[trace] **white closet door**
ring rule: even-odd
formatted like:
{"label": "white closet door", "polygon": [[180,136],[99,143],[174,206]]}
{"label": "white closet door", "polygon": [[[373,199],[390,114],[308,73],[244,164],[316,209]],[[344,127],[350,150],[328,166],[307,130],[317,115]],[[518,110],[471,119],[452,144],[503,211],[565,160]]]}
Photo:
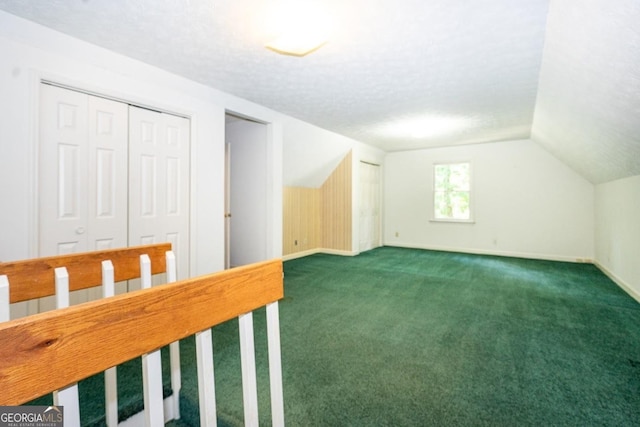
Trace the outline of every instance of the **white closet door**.
{"label": "white closet door", "polygon": [[359,248],[360,252],[372,249],[381,245],[380,238],[380,179],[379,166],[367,163],[360,162],[360,169],[359,174],[360,178],[360,216],[359,221],[360,227],[360,237]]}
{"label": "white closet door", "polygon": [[[41,84],[40,120],[39,173],[39,256],[45,256],[170,241],[176,254],[179,278],[187,278],[189,263],[189,119],[129,106],[123,103],[49,85]],[[72,295],[72,305],[93,298],[90,290]],[[55,303],[44,300],[40,305],[39,311],[53,308]],[[127,290],[119,285],[118,293]]]}
{"label": "white closet door", "polygon": [[89,128],[90,138],[89,163],[90,167],[89,180],[89,227],[88,232],[89,250],[98,250],[115,248],[127,246],[128,194],[128,105],[98,97],[89,96]]}
{"label": "white closet door", "polygon": [[[44,84],[41,87],[40,118],[39,188],[39,256],[47,256],[127,246],[127,199],[128,109],[126,104]],[[72,304],[100,297],[99,292],[83,291],[72,294]],[[41,310],[53,308],[53,302],[42,301]]]}
{"label": "white closet door", "polygon": [[72,253],[88,250],[86,231],[88,227],[88,166],[89,156],[88,95],[47,85],[41,85],[40,121],[39,170],[39,255],[43,256]]}
{"label": "white closet door", "polygon": [[127,105],[77,92],[43,84],[40,115],[39,195],[40,237],[39,256],[54,255],[125,246],[127,242],[127,160],[128,122]]}
{"label": "white closet door", "polygon": [[189,259],[189,155],[190,127],[188,119],[141,108],[129,106],[129,168],[130,172],[129,191],[129,245],[135,245],[165,242],[171,242],[176,258],[179,279],[188,277]]}

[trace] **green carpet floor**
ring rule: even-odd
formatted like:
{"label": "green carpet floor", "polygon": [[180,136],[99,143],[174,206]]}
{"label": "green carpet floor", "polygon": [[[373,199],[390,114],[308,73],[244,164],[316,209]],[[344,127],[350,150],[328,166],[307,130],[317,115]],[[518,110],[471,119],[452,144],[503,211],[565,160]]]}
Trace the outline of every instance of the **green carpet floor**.
{"label": "green carpet floor", "polygon": [[[285,262],[285,298],[280,305],[280,313],[286,422],[290,426],[506,426],[576,425],[640,426],[640,306],[592,265],[517,259],[384,247],[353,257],[318,255]],[[242,426],[242,404],[237,321],[230,321],[214,329],[214,350],[219,426]],[[183,382],[182,419],[169,424],[173,426],[199,426],[195,362],[193,338],[182,341]],[[261,425],[270,425],[264,310],[254,314]]]}

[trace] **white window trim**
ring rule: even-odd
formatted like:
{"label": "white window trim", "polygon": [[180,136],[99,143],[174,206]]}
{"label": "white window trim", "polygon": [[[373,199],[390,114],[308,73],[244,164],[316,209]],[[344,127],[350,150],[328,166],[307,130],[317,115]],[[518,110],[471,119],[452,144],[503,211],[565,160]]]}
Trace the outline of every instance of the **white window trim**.
{"label": "white window trim", "polygon": [[[456,160],[454,161],[447,161],[433,162],[432,167],[431,179],[432,179],[430,204],[431,206],[431,217],[429,218],[429,222],[438,223],[448,223],[471,224],[475,224],[475,206],[474,183],[475,179],[473,174],[474,169],[471,160]],[[466,162],[469,166],[469,176],[470,180],[469,191],[469,219],[441,218],[435,218],[435,172],[436,166],[441,165],[461,164]]]}

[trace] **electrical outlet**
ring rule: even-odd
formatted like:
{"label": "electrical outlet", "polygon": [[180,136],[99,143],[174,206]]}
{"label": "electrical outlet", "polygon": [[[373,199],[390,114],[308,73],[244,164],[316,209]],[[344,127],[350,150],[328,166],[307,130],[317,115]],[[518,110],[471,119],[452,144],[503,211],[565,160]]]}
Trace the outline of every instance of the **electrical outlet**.
{"label": "electrical outlet", "polygon": [[399,232],[396,231],[395,233],[395,237],[399,237]]}
{"label": "electrical outlet", "polygon": [[297,246],[298,245],[298,241],[296,240],[294,240],[294,245]]}

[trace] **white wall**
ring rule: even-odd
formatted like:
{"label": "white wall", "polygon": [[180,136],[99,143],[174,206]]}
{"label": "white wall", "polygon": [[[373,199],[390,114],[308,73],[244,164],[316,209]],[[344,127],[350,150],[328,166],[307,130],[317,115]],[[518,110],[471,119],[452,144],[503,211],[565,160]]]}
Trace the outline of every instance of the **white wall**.
{"label": "white wall", "polygon": [[285,136],[286,144],[283,161],[284,162],[283,181],[285,186],[296,187],[319,188],[353,147],[357,145],[356,141],[296,119],[288,119],[285,124]]}
{"label": "white wall", "polygon": [[[280,237],[282,231],[282,121],[287,117],[268,109],[62,34],[0,11],[0,175],[0,260],[6,261],[37,256],[37,205],[35,201],[37,177],[37,145],[39,82],[43,79],[138,104],[191,117],[191,273],[195,275],[222,269],[224,265],[224,154],[225,110],[229,110],[270,123],[268,139],[269,149],[267,159],[273,166],[273,172],[268,180],[273,201],[268,216],[273,232]],[[270,254],[281,255],[281,238],[271,241]]]}
{"label": "white wall", "polygon": [[[530,140],[503,142],[393,153],[387,154],[385,162],[385,215],[384,240],[386,245],[392,245],[561,260],[594,259],[594,186],[588,182]],[[432,222],[432,163],[437,162],[468,161],[472,162],[474,224]]]}
{"label": "white wall", "polygon": [[596,250],[595,258],[597,265],[640,302],[640,176],[632,177],[597,185],[595,192],[595,208],[596,226],[595,230]]}

